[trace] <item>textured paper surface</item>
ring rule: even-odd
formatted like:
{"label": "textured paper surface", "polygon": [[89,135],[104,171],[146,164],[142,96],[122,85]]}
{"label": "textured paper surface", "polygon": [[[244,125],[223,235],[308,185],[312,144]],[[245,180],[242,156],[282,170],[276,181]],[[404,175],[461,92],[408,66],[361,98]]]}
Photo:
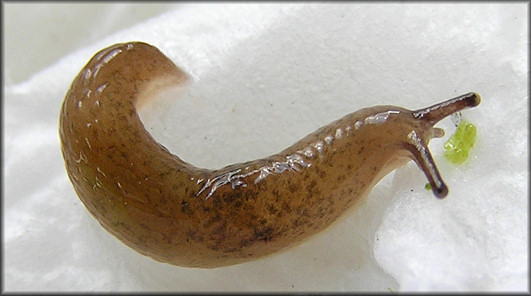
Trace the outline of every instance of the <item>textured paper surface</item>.
{"label": "textured paper surface", "polygon": [[[371,5],[354,3],[326,4],[211,4],[185,5],[70,52],[47,68],[23,82],[5,85],[4,192],[4,282],[6,291],[389,291],[520,291],[528,289],[528,129],[528,38],[526,4],[383,4]],[[412,109],[424,107],[470,91],[477,91],[484,99],[479,107],[462,112],[462,117],[478,127],[478,139],[468,161],[459,167],[445,161],[442,146],[455,129],[449,118],[438,125],[446,130],[445,138],[432,140],[429,146],[451,193],[445,200],[437,200],[423,187],[427,180],[412,162],[390,174],[375,187],[365,204],[322,233],[295,248],[256,261],[212,270],[182,268],[156,262],[136,253],[107,233],[89,214],[75,194],[65,172],[57,133],[60,106],[72,79],[95,52],[114,43],[136,40],[152,43],[190,74],[193,82],[183,95],[142,110],[142,119],[155,138],[179,156],[197,166],[215,168],[276,153],[317,128],[358,109],[386,103]]]}

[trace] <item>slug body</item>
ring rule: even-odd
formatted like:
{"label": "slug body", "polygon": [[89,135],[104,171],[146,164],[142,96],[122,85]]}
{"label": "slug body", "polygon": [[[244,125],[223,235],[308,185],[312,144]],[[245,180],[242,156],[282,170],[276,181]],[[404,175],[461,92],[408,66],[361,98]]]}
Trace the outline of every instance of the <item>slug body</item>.
{"label": "slug body", "polygon": [[417,111],[391,106],[378,106],[357,111],[323,127],[277,154],[261,159],[232,165],[216,170],[197,168],[183,161],[154,140],[145,129],[135,108],[159,89],[187,81],[187,75],[156,48],[145,43],[133,42],[114,45],[97,53],[80,72],[73,82],[62,106],[59,129],[62,151],[68,175],[76,192],[86,207],[105,229],[136,251],[159,261],[181,266],[209,268],[236,264],[264,256],[296,244],[326,228],[347,210],[364,198],[381,178],[397,167],[413,159],[424,172],[438,197],[446,197],[447,191],[427,148],[430,138],[443,136],[444,132],[432,126],[446,116],[465,108],[480,104],[479,95],[472,93]]}

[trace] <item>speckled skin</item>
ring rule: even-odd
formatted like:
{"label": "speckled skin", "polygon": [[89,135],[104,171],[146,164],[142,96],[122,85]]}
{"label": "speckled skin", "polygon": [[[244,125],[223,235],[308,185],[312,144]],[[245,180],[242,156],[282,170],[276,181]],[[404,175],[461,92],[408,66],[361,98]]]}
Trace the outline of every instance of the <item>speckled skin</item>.
{"label": "speckled skin", "polygon": [[425,145],[431,138],[442,136],[442,130],[432,128],[437,121],[454,112],[479,103],[479,96],[472,94],[444,106],[440,104],[415,112],[392,106],[378,106],[357,111],[316,131],[279,153],[263,159],[233,165],[217,170],[197,168],[181,160],[155,141],[145,129],[135,109],[142,99],[149,99],[153,91],[185,82],[188,77],[156,48],[144,43],[133,42],[113,45],[96,54],[74,80],[62,106],[59,131],[67,172],[76,192],[89,211],[107,231],[138,252],[159,261],[181,266],[210,268],[235,264],[264,256],[294,245],[326,228],[346,211],[361,201],[381,178],[398,166],[414,159],[426,174],[437,196],[444,197],[447,192]]}

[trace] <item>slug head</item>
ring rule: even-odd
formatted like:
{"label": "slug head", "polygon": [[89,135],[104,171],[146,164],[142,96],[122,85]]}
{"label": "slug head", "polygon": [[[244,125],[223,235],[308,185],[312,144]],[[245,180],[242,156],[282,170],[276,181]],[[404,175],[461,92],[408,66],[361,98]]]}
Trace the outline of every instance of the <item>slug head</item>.
{"label": "slug head", "polygon": [[411,153],[411,157],[425,174],[431,186],[434,195],[438,198],[443,198],[447,196],[448,192],[448,188],[442,179],[433,159],[427,145],[431,138],[439,138],[445,135],[443,129],[432,127],[438,122],[450,115],[461,110],[479,105],[481,98],[477,93],[472,92],[425,108],[414,111],[410,111],[413,119],[416,124],[415,128],[411,129],[407,136],[408,141],[404,148]]}
{"label": "slug head", "polygon": [[355,122],[354,126],[366,126],[365,135],[371,143],[384,143],[378,149],[378,155],[387,154],[380,159],[387,162],[377,180],[390,171],[410,159],[414,160],[427,177],[434,195],[439,198],[445,198],[448,193],[448,188],[442,179],[428,148],[428,144],[431,139],[444,136],[444,130],[434,127],[437,122],[450,115],[461,110],[478,105],[481,97],[475,93],[470,93],[439,103],[429,107],[413,111],[394,106],[380,106],[364,109],[360,113],[363,120]]}

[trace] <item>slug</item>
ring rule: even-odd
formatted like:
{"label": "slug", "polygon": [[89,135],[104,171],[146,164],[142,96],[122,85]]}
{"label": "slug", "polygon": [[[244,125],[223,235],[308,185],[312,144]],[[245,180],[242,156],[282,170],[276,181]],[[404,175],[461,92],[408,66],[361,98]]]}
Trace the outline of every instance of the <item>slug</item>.
{"label": "slug", "polygon": [[359,110],[321,128],[280,152],[265,158],[231,165],[214,170],[195,167],[174,155],[153,139],[140,120],[136,108],[160,89],[185,82],[188,76],[155,47],[142,42],[129,42],[108,47],[94,55],[73,81],[66,95],[60,112],[59,135],[67,173],[78,196],[88,210],[108,232],[136,251],[155,260],[179,266],[209,268],[232,265],[262,257],[298,244],[326,228],[349,209],[354,209],[382,177],[399,166],[413,159],[427,177],[436,197],[443,198],[449,193],[426,146],[430,139],[444,136],[444,131],[433,125],[448,115],[480,103],[480,95],[469,93],[423,109],[413,111],[393,106],[377,106]]}

